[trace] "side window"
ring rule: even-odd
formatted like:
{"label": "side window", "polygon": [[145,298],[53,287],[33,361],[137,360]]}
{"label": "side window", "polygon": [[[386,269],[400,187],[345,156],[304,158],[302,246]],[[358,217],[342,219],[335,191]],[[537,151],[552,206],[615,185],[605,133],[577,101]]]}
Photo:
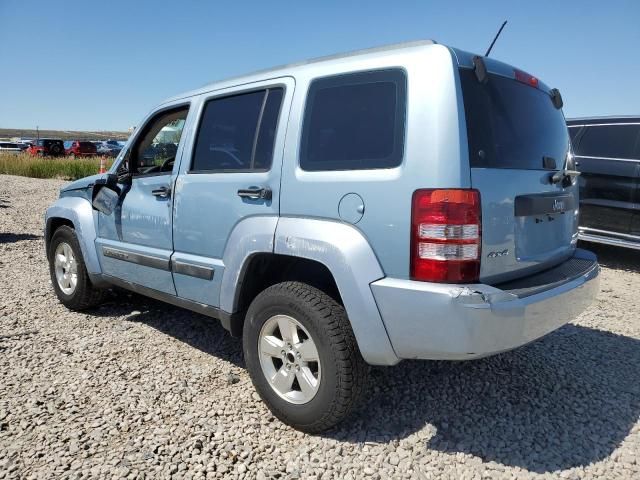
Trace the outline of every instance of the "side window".
{"label": "side window", "polygon": [[192,172],[265,171],[270,169],[272,163],[275,135],[284,92],[282,88],[274,88],[263,90],[209,100],[205,105],[197,135],[191,168]]}
{"label": "side window", "polygon": [[148,122],[144,127],[132,148],[129,160],[132,175],[165,174],[170,174],[173,168],[178,147],[188,112],[188,107],[180,107],[162,112]]}
{"label": "side window", "polygon": [[301,168],[308,171],[369,169],[390,168],[400,165],[403,159],[406,103],[406,77],[402,70],[384,70],[343,75],[319,79],[312,82],[309,89],[303,124],[300,159]]}
{"label": "side window", "polygon": [[640,125],[605,125],[601,126],[586,126],[575,155],[584,156],[630,159],[638,158],[638,154],[633,151],[640,132]]}

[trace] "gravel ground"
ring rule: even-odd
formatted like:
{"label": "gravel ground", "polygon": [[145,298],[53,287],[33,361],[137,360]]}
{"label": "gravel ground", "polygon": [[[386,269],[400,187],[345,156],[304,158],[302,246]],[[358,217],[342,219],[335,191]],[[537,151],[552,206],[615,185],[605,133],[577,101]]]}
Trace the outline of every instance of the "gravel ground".
{"label": "gravel ground", "polygon": [[540,341],[513,352],[474,362],[404,362],[395,367],[372,369],[370,393],[361,409],[339,428],[319,436],[302,435],[277,421],[259,400],[243,367],[240,341],[230,338],[216,321],[138,296],[117,292],[106,305],[85,313],[70,313],[57,302],[50,285],[43,248],[42,221],[45,208],[56,198],[61,181],[0,176],[0,478],[340,478],[535,478],[539,476],[569,478],[640,478],[640,302],[640,252],[595,247],[603,265],[601,295],[582,317]]}

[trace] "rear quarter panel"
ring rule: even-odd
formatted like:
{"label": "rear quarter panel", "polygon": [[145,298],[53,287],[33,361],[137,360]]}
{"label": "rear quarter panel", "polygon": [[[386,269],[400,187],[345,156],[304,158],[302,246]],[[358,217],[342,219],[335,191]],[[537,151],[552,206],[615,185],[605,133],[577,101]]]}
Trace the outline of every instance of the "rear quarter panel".
{"label": "rear quarter panel", "polygon": [[[281,216],[299,216],[340,220],[339,207],[340,200],[349,193],[357,193],[364,201],[364,215],[356,225],[372,247],[386,275],[401,278],[409,278],[409,256],[411,201],[413,192],[420,188],[470,187],[470,176],[466,142],[460,141],[461,121],[458,102],[460,87],[452,54],[448,48],[440,45],[429,45],[398,52],[351,58],[328,66],[320,64],[295,77],[297,86],[293,101],[282,172]],[[407,77],[407,101],[404,157],[400,167],[386,169],[339,171],[304,171],[298,166],[303,117],[308,89],[312,79],[351,72],[403,68]]]}

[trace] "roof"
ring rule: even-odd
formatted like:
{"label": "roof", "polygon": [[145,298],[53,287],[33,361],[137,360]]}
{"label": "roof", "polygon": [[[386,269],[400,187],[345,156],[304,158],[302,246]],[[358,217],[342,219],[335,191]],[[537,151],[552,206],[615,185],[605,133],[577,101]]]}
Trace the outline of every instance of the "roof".
{"label": "roof", "polygon": [[180,94],[166,100],[161,103],[166,103],[222,88],[244,84],[281,76],[291,75],[309,66],[325,63],[329,63],[340,62],[351,58],[379,54],[398,53],[422,47],[436,44],[435,40],[419,40],[393,44],[381,46],[344,53],[320,57],[308,60],[260,70],[247,74],[233,77],[219,81],[207,84],[200,88]]}
{"label": "roof", "polygon": [[640,123],[640,116],[636,115],[622,115],[620,116],[602,116],[582,117],[570,118],[566,120],[568,126],[577,125],[604,124],[633,123]]}

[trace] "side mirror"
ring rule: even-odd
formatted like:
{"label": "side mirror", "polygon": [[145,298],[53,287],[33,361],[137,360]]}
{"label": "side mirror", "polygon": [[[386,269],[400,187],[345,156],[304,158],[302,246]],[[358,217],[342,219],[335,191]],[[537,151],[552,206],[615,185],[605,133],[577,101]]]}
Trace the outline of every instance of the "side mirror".
{"label": "side mirror", "polygon": [[117,176],[113,174],[109,174],[104,178],[100,179],[95,182],[92,193],[92,208],[106,215],[111,215],[115,209],[120,197],[121,191],[117,184],[118,180]]}

